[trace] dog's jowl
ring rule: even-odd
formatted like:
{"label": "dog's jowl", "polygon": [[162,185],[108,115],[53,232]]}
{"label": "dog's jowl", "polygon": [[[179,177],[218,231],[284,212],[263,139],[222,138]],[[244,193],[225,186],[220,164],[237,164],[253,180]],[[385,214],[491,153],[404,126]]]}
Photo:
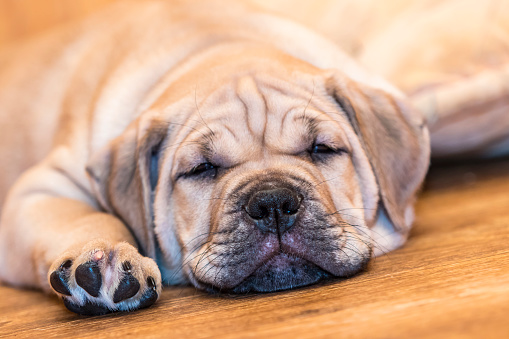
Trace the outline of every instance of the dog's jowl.
{"label": "dog's jowl", "polygon": [[234,293],[269,292],[309,285],[325,278],[348,277],[364,270],[370,258],[403,245],[413,220],[413,201],[428,166],[429,144],[426,123],[406,102],[405,97],[379,78],[371,77],[332,44],[297,24],[235,2],[216,1],[203,8],[201,2],[156,1],[139,3],[122,2],[89,19],[8,53],[0,71],[0,123],[4,126],[0,140],[0,152],[5,164],[0,177],[1,222],[0,229],[0,278],[8,284],[39,288],[59,294],[69,310],[87,315],[149,307],[159,298],[162,285],[189,283],[206,291]]}

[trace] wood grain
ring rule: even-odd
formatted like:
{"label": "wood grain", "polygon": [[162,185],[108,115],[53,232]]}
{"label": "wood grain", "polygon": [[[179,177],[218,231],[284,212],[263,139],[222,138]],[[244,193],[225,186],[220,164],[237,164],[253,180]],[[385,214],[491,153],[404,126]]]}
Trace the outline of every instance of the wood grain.
{"label": "wood grain", "polygon": [[426,338],[430,337],[467,338],[509,338],[509,217],[509,160],[482,164],[441,167],[432,170],[417,205],[417,222],[407,245],[403,248],[373,261],[366,272],[348,280],[327,282],[320,285],[281,293],[230,297],[209,295],[187,287],[166,288],[159,302],[152,308],[126,314],[115,314],[92,318],[78,316],[66,310],[59,300],[36,291],[25,291],[0,286],[0,337],[77,336],[88,338],[126,336],[197,338],[216,337],[226,338],[253,337],[287,338],[293,336],[301,338],[331,337],[360,338]]}

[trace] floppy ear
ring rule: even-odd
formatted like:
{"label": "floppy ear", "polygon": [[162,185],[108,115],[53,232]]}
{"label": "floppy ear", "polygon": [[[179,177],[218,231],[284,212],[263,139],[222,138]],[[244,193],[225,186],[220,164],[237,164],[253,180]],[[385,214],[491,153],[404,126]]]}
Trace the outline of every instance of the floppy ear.
{"label": "floppy ear", "polygon": [[155,258],[155,247],[152,202],[153,204],[153,193],[158,177],[158,149],[165,137],[168,129],[166,124],[148,116],[146,113],[136,120],[119,136],[93,155],[87,166],[87,170],[92,180],[93,189],[97,199],[105,210],[121,219],[135,236],[142,254]]}
{"label": "floppy ear", "polygon": [[379,190],[382,204],[377,223],[382,222],[384,211],[396,231],[406,237],[413,221],[413,204],[416,193],[422,182],[427,171],[429,163],[429,140],[427,127],[424,118],[415,110],[406,104],[403,97],[399,98],[384,91],[359,84],[343,76],[337,72],[328,78],[326,85],[327,90],[347,116],[367,155],[379,186]]}

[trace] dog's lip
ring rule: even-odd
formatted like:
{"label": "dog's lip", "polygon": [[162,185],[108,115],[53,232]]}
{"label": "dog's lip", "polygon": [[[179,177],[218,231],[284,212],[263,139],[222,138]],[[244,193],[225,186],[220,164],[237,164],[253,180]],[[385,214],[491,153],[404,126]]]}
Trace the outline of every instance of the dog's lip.
{"label": "dog's lip", "polygon": [[[279,249],[279,250],[274,251],[269,257],[264,260],[263,260],[246,276],[247,277],[240,282],[239,281],[239,285],[251,276],[263,266],[265,265],[276,257],[282,255],[284,255],[292,257],[303,260],[309,262],[309,261],[296,254],[287,252],[283,250]],[[310,262],[311,263],[319,267],[319,266],[314,263]]]}
{"label": "dog's lip", "polygon": [[221,286],[217,286],[208,282],[200,280],[197,276],[192,277],[196,286],[213,293],[218,292],[227,292],[232,291],[247,280],[261,268],[276,257],[281,255],[290,257],[304,261],[314,266],[331,276],[337,276],[335,274],[322,265],[317,261],[310,257],[308,251],[304,248],[299,248],[297,242],[293,243],[288,241],[288,234],[294,233],[291,231],[284,234],[280,240],[276,234],[269,234],[259,243],[258,252],[263,254],[256,259],[257,263],[249,268],[238,280],[232,281]]}
{"label": "dog's lip", "polygon": [[304,255],[302,255],[301,251],[293,246],[288,244],[284,241],[282,242],[276,238],[275,238],[273,242],[268,239],[265,246],[266,246],[270,243],[273,250],[264,256],[264,258],[247,274],[245,278],[233,287],[240,285],[262,267],[279,255],[284,255],[303,260],[317,267],[327,273],[334,276],[334,274],[318,263],[313,260],[311,260]]}
{"label": "dog's lip", "polygon": [[[275,259],[279,257],[285,257],[291,258],[302,262],[315,267],[322,272],[322,277],[333,277],[334,275],[321,267],[315,263],[301,257],[301,256],[294,254],[278,249],[273,252],[252,269],[250,273],[245,276],[246,277],[231,287],[227,288],[221,288],[212,284],[199,281],[197,281],[207,292],[214,293],[231,293],[235,294],[239,293],[238,288],[251,278],[258,271],[265,265]],[[273,292],[288,289],[284,288],[282,289],[276,289],[269,292]],[[316,281],[308,283],[300,286],[303,286],[315,283]]]}
{"label": "dog's lip", "polygon": [[[313,242],[305,241],[308,238],[302,233],[302,229],[297,227],[291,229],[280,236],[272,233],[264,235],[257,240],[253,247],[246,251],[249,258],[239,262],[232,262],[232,272],[223,278],[213,283],[193,275],[191,279],[196,287],[213,293],[220,292],[231,292],[236,293],[235,288],[244,283],[255,275],[257,271],[265,265],[271,265],[270,261],[279,256],[285,256],[290,257],[294,260],[300,260],[300,263],[295,263],[297,268],[301,263],[303,267],[314,267],[322,272],[323,276],[327,275],[331,277],[347,277],[357,273],[363,267],[354,265],[323,252],[318,248],[313,247]],[[342,242],[337,244],[343,248],[346,237]],[[241,269],[236,269],[240,262],[242,264]]]}
{"label": "dog's lip", "polygon": [[[315,264],[303,258],[282,252],[279,252],[264,262],[258,268],[235,286],[228,291],[234,293],[262,292],[262,293],[286,290],[313,284],[325,278],[332,277],[332,275]],[[274,276],[280,278],[274,281]],[[267,279],[271,282],[267,285]],[[288,275],[289,271],[293,273]],[[277,265],[281,265],[282,261],[282,267]]]}
{"label": "dog's lip", "polygon": [[220,288],[209,283],[205,283],[200,281],[199,283],[204,286],[207,291],[215,293],[220,292],[229,292],[238,293],[234,290],[239,286],[240,286],[249,279],[259,270],[265,265],[273,260],[279,256],[285,256],[289,257],[293,259],[299,260],[313,266],[322,271],[324,276],[336,276],[330,272],[326,269],[322,267],[318,264],[298,254],[298,251],[289,251],[283,250],[280,243],[279,246],[275,246],[274,250],[268,254],[255,266],[248,272],[244,278],[236,283],[236,284],[226,288]]}

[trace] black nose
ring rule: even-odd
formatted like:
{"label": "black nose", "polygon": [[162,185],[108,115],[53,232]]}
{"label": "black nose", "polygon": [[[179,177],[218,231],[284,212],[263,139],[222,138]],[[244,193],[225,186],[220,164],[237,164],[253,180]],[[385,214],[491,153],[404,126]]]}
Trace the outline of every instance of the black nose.
{"label": "black nose", "polygon": [[302,200],[296,192],[286,188],[279,188],[259,191],[252,195],[245,209],[247,213],[255,222],[258,228],[264,232],[278,233],[280,235],[289,230],[294,225],[300,205]]}

